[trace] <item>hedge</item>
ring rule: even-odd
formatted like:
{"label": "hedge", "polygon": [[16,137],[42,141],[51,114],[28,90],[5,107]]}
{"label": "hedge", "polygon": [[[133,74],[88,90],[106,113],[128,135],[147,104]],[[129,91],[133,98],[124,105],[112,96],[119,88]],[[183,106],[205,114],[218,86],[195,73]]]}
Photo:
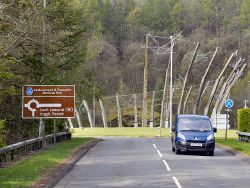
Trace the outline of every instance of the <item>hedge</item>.
{"label": "hedge", "polygon": [[3,135],[3,130],[5,121],[4,120],[0,120],[0,147],[3,147],[4,146]]}
{"label": "hedge", "polygon": [[242,132],[250,132],[250,108],[246,108],[244,109],[240,109],[237,111],[238,117],[238,130]]}

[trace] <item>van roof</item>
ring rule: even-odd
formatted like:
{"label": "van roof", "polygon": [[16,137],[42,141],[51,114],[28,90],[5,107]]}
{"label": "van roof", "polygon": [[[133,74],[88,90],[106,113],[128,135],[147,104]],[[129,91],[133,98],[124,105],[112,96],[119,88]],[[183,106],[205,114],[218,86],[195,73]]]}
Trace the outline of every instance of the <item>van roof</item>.
{"label": "van roof", "polygon": [[187,114],[180,114],[176,116],[179,118],[196,118],[205,119],[209,119],[209,117],[205,115],[201,115]]}

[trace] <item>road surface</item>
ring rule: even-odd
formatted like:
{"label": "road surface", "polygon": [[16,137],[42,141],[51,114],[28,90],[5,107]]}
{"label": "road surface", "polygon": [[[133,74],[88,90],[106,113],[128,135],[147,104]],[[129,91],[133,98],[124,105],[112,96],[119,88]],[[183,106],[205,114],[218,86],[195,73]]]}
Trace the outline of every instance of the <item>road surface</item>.
{"label": "road surface", "polygon": [[166,138],[157,138],[153,139],[147,138],[104,138],[104,141],[99,143],[93,148],[76,164],[75,168],[62,179],[55,187],[58,188],[78,188],[82,187],[91,188],[110,188],[114,187],[135,188],[193,188],[209,188],[213,187],[240,188],[246,188],[250,187],[250,164],[239,159],[219,149],[215,149],[215,157],[192,154],[186,154],[176,155],[171,150],[171,146],[170,139]]}

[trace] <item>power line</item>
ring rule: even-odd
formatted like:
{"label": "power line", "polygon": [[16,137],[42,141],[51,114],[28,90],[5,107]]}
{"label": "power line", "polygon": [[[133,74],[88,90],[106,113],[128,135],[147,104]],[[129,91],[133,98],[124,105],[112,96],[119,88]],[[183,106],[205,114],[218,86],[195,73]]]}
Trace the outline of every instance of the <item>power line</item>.
{"label": "power line", "polygon": [[[175,37],[174,35],[174,41],[177,41],[178,44],[178,41],[181,41],[193,44],[197,44],[197,42],[188,40],[188,39],[183,37],[181,32],[179,33],[177,33]],[[157,35],[153,35],[149,34],[150,38],[152,38],[155,43],[157,41],[159,44],[159,40],[158,42],[155,38],[162,39],[166,39],[170,40],[170,38],[168,37],[162,37]],[[209,47],[210,48],[214,48],[215,50],[216,46],[214,46],[202,43],[199,42],[201,46]],[[220,48],[220,50],[230,54],[234,52],[236,50],[230,51]],[[170,41],[165,45],[168,45],[172,42]]]}
{"label": "power line", "polygon": [[[181,41],[193,44],[197,44],[197,42],[191,41],[184,38],[182,38],[178,41]],[[201,46],[203,46],[216,49],[216,47],[214,46],[202,43],[199,42]],[[230,53],[230,54],[234,52],[236,50],[230,51],[226,50],[221,48],[219,48],[220,50],[226,52],[226,53]]]}

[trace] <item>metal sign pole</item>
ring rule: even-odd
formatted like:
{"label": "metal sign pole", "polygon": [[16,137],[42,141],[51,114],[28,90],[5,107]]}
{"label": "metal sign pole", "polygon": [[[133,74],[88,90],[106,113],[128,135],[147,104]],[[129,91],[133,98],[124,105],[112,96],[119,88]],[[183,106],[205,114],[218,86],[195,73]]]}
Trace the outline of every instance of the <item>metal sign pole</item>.
{"label": "metal sign pole", "polygon": [[216,117],[216,129],[217,127],[217,109],[215,109]]}
{"label": "metal sign pole", "polygon": [[234,104],[232,100],[228,98],[225,103],[226,109],[226,122],[225,137],[225,141],[227,141],[227,134],[228,120],[228,116],[229,116],[228,112],[230,111],[230,108],[232,108]]}
{"label": "metal sign pole", "polygon": [[39,129],[39,137],[42,137],[42,148],[44,149],[46,147],[45,138],[45,122],[43,118],[40,118]]}
{"label": "metal sign pole", "polygon": [[228,120],[228,113],[229,109],[226,109],[226,123],[225,136],[225,141],[227,141],[227,134]]}
{"label": "metal sign pole", "polygon": [[54,148],[56,148],[56,119],[54,119]]}

